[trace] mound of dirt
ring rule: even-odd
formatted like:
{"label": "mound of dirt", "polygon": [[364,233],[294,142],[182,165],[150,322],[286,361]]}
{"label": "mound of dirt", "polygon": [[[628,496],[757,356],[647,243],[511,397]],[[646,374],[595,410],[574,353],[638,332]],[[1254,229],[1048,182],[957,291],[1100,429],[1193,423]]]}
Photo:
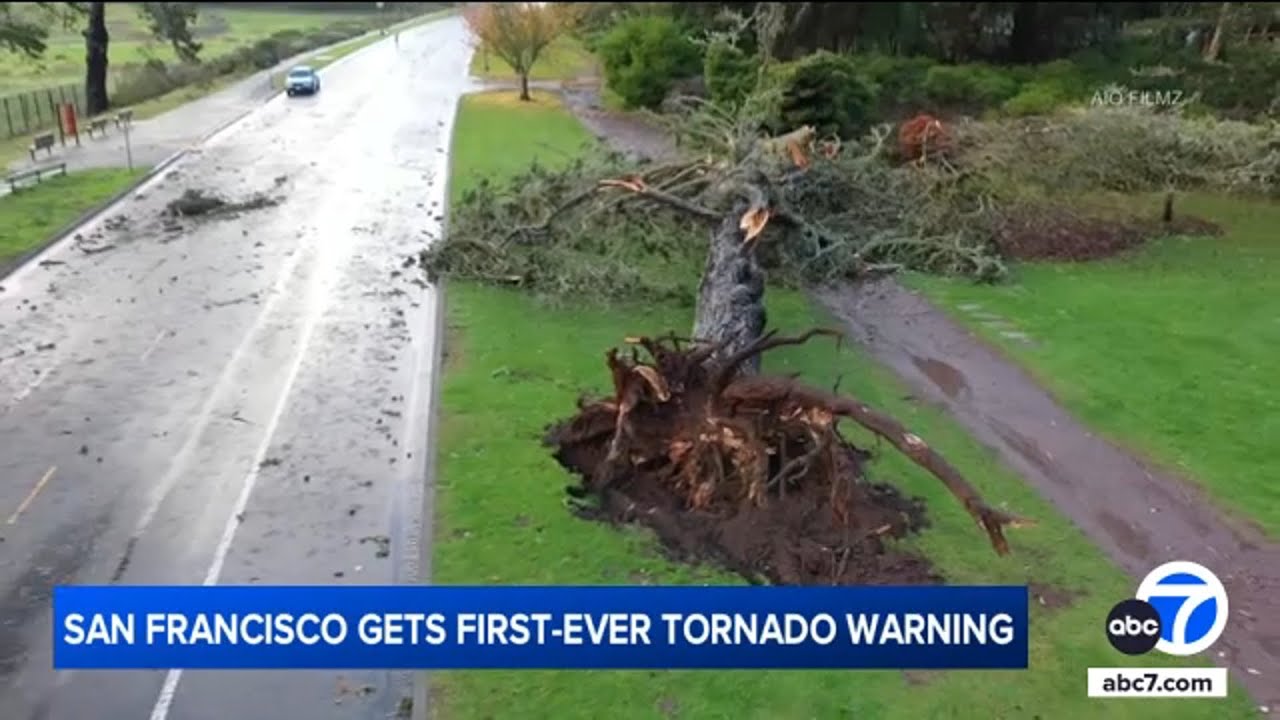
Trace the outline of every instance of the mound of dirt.
{"label": "mound of dirt", "polygon": [[1208,236],[1221,234],[1221,228],[1207,221],[1189,216],[1177,216],[1166,222],[1160,219],[1132,218],[1124,219],[1099,215],[1087,215],[1063,208],[1039,207],[1006,214],[998,224],[993,239],[1002,256],[1008,259],[1028,260],[1083,261],[1103,259],[1136,247],[1154,238],[1177,235]]}
{"label": "mound of dirt", "polygon": [[581,483],[566,488],[580,517],[612,523],[638,523],[653,530],[673,557],[684,561],[712,561],[757,584],[921,584],[941,581],[925,558],[893,546],[886,540],[905,537],[927,526],[923,500],[905,497],[891,486],[866,482],[862,467],[871,455],[843,440],[836,427],[841,418],[850,418],[881,436],[942,480],[987,532],[998,552],[1008,551],[1001,529],[1017,520],[987,507],[962,477],[917,436],[858,401],[806,387],[788,378],[736,374],[745,361],[772,346],[802,342],[817,331],[796,339],[773,339],[770,333],[749,348],[721,362],[710,362],[714,347],[679,348],[678,341],[633,340],[651,354],[651,362],[620,359],[616,349],[606,354],[616,390],[613,399],[581,400],[577,414],[549,428],[545,440],[559,463],[579,477]]}
{"label": "mound of dirt", "polygon": [[279,204],[279,199],[260,194],[253,195],[243,201],[232,202],[221,197],[198,189],[188,189],[179,197],[169,203],[161,215],[172,218],[180,218],[216,215],[264,208]]}

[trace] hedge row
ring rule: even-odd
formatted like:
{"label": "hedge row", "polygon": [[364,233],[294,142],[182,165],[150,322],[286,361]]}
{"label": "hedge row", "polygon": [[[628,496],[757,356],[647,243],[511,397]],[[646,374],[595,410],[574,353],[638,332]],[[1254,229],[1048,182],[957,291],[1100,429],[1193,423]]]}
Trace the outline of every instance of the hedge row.
{"label": "hedge row", "polygon": [[166,63],[154,59],[143,64],[125,69],[116,85],[111,100],[115,106],[133,105],[159,96],[185,86],[208,83],[230,74],[268,69],[293,56],[357,37],[369,31],[373,26],[369,23],[349,20],[335,23],[320,29],[306,31],[293,29],[280,31],[229,53],[198,63]]}
{"label": "hedge row", "polygon": [[949,65],[927,58],[871,54],[843,55],[822,52],[787,63],[775,63],[762,75],[758,59],[722,42],[704,49],[692,41],[691,31],[666,14],[646,14],[622,18],[593,43],[602,58],[608,84],[629,106],[655,108],[680,80],[700,70],[709,96],[720,103],[736,104],[758,86],[780,89],[782,97],[772,124],[788,127],[809,123],[845,135],[858,132],[869,123],[897,119],[923,111],[938,114],[962,113],[1019,116],[1043,114],[1067,104],[1088,104],[1099,91],[1116,85],[1139,91],[1175,92],[1181,100],[1197,99],[1200,107],[1232,118],[1249,119],[1280,114],[1280,54],[1265,47],[1233,48],[1220,63],[1206,63],[1191,50],[1135,40],[1115,47],[1086,50],[1072,57],[1034,66],[997,66],[978,63]]}

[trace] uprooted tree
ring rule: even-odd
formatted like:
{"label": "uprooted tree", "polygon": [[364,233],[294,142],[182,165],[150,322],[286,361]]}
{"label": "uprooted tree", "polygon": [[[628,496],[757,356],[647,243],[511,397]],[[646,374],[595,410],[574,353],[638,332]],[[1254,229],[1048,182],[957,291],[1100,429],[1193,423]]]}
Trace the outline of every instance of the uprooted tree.
{"label": "uprooted tree", "polygon": [[[981,248],[929,238],[855,238],[838,222],[842,209],[817,214],[806,197],[814,182],[827,183],[820,165],[837,162],[839,144],[819,142],[812,128],[802,128],[781,138],[761,139],[754,129],[723,116],[707,125],[693,147],[702,152],[671,163],[646,163],[626,171],[615,157],[610,174],[576,186],[552,174],[555,202],[537,201],[538,220],[516,211],[518,196],[476,201],[486,207],[484,221],[465,208],[449,241],[423,254],[423,266],[432,274],[504,272],[501,258],[512,253],[535,259],[567,225],[586,231],[604,218],[625,218],[648,231],[685,232],[681,239],[708,238],[695,303],[692,338],[632,338],[630,358],[614,349],[605,353],[614,391],[611,398],[580,402],[578,414],[550,430],[547,439],[561,463],[584,479],[572,493],[599,501],[597,508],[613,520],[637,520],[652,525],[670,546],[708,518],[750,520],[764,543],[775,533],[828,549],[787,569],[776,560],[752,564],[753,551],[723,547],[725,533],[704,531],[703,545],[718,546],[716,554],[746,574],[764,575],[773,582],[857,582],[866,559],[883,553],[882,537],[914,530],[912,514],[894,492],[864,483],[860,465],[867,456],[839,435],[838,421],[848,418],[890,444],[943,482],[986,533],[998,554],[1009,551],[1003,530],[1020,520],[988,505],[962,475],[916,434],[857,399],[760,373],[761,354],[774,347],[803,342],[827,330],[815,330],[796,338],[780,338],[766,328],[764,251],[809,253],[809,259],[842,252],[845,274],[875,273],[897,265],[868,261],[864,251],[896,249],[959,263],[997,262]],[[797,515],[760,516],[772,504],[806,508]],[[687,132],[698,127],[691,114],[682,125]]]}

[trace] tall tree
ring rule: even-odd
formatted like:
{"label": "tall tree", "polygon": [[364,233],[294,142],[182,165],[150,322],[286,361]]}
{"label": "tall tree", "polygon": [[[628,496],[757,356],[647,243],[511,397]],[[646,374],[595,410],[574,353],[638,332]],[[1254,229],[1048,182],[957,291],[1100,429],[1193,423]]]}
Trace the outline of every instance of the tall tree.
{"label": "tall tree", "polygon": [[[86,113],[91,116],[106,111],[110,106],[107,84],[109,38],[105,16],[105,2],[89,2],[87,6],[88,24],[83,33],[86,40]],[[140,16],[148,22],[150,33],[157,39],[170,42],[180,59],[187,62],[197,61],[201,45],[192,37],[192,28],[197,18],[196,3],[143,3],[139,8]]]}
{"label": "tall tree", "polygon": [[198,18],[197,3],[190,2],[170,3],[153,2],[140,4],[139,14],[148,24],[150,32],[155,38],[169,41],[178,57],[185,62],[197,62],[202,45],[193,38],[192,29]]}
{"label": "tall tree", "polygon": [[576,5],[569,3],[540,3],[526,2],[518,3],[501,2],[472,4],[463,15],[470,30],[486,51],[491,52],[509,65],[520,79],[520,100],[531,101],[529,90],[529,75],[535,62],[549,45],[572,26]]}
{"label": "tall tree", "polygon": [[46,50],[50,24],[55,22],[70,27],[83,12],[82,4],[73,2],[59,3],[44,2],[27,3],[0,2],[0,50],[6,50],[32,57],[39,57]]}
{"label": "tall tree", "polygon": [[86,114],[92,116],[106,111],[110,105],[107,90],[108,52],[109,36],[105,20],[105,4],[101,2],[89,2],[88,7],[88,24],[83,33],[86,43]]}

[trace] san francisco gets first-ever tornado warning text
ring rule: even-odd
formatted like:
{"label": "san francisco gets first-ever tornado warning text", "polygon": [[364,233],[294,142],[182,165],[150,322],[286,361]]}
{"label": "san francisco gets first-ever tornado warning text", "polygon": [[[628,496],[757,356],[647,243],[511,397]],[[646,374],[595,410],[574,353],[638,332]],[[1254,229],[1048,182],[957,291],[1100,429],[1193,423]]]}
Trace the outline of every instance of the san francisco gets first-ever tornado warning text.
{"label": "san francisco gets first-ever tornado warning text", "polygon": [[369,613],[349,617],[340,613],[69,613],[62,620],[62,638],[68,645],[339,645],[352,641],[371,646],[416,645],[492,645],[637,646],[658,645],[681,646],[831,645],[837,643],[879,646],[1007,645],[1016,639],[1014,618],[1004,613],[857,613],[804,615],[789,613],[463,613]]}

